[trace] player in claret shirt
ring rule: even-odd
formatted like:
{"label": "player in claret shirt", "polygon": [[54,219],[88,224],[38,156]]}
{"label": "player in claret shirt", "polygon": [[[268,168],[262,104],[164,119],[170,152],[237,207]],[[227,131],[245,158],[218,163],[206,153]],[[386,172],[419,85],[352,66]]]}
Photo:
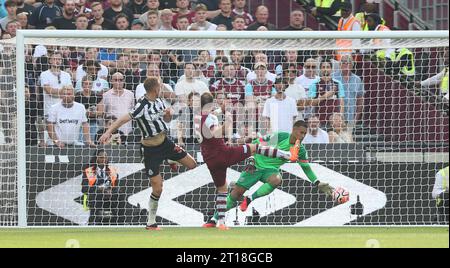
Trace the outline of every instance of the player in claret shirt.
{"label": "player in claret shirt", "polygon": [[[257,153],[254,157],[248,159],[246,170],[242,172],[240,177],[232,191],[227,197],[226,210],[229,210],[237,206],[238,201],[242,199],[244,193],[260,180],[263,184],[259,189],[250,196],[246,196],[240,205],[241,211],[246,211],[250,203],[256,199],[267,195],[273,192],[281,183],[282,178],[279,170],[281,166],[290,161],[282,158],[271,158]],[[308,178],[319,190],[329,196],[331,196],[333,189],[330,185],[319,181],[310,166],[308,160],[308,154],[303,144],[301,143],[307,132],[307,123],[299,119],[293,126],[292,133],[280,132],[253,140],[253,144],[265,145],[282,150],[289,150],[292,156],[291,158],[296,160],[301,167]],[[218,213],[216,212],[213,218],[203,226],[208,228],[216,226],[218,219]]]}
{"label": "player in claret shirt", "polygon": [[222,230],[228,229],[225,224],[224,220],[227,204],[227,196],[226,169],[242,161],[256,153],[269,158],[280,158],[286,161],[297,161],[297,154],[292,155],[289,149],[285,151],[271,147],[265,146],[258,143],[251,144],[247,144],[240,146],[226,146],[223,136],[225,130],[228,126],[229,122],[225,119],[224,126],[220,125],[216,114],[220,113],[214,104],[214,98],[212,94],[208,92],[201,95],[201,103],[202,111],[200,129],[196,129],[200,137],[200,145],[203,158],[210,172],[217,190],[216,202],[217,218],[217,227]]}

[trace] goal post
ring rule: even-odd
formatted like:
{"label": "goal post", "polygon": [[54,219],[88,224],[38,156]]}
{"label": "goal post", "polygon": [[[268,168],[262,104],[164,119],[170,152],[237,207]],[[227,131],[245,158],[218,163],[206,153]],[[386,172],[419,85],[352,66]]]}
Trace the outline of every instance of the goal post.
{"label": "goal post", "polygon": [[[443,223],[433,219],[436,210],[433,201],[428,192],[433,185],[435,174],[448,163],[448,118],[441,106],[445,99],[426,96],[417,92],[416,83],[439,73],[442,66],[441,49],[448,49],[449,32],[445,31],[389,31],[367,32],[311,31],[294,32],[276,31],[238,32],[226,31],[88,31],[33,30],[18,30],[15,42],[15,64],[16,89],[24,89],[26,85],[26,68],[27,46],[54,46],[58,47],[126,49],[144,51],[159,51],[161,60],[170,58],[163,51],[222,51],[231,63],[229,51],[238,50],[250,56],[253,51],[261,51],[270,58],[266,69],[281,77],[284,73],[284,69],[279,73],[276,67],[284,68],[284,51],[314,51],[314,56],[304,56],[323,59],[331,55],[333,69],[340,64],[336,57],[339,51],[351,51],[353,61],[362,70],[357,70],[363,84],[395,85],[403,89],[396,92],[390,88],[387,95],[370,87],[366,88],[362,118],[365,123],[361,140],[350,144],[342,143],[322,147],[314,144],[309,147],[313,169],[321,177],[332,185],[350,188],[351,200],[346,204],[337,206],[319,194],[310,185],[299,167],[289,164],[282,167],[283,181],[281,188],[270,195],[260,199],[251,212],[243,213],[233,209],[228,213],[227,221],[239,225],[302,226],[383,225],[430,225]],[[96,224],[87,221],[88,213],[79,210],[72,215],[69,208],[64,209],[63,216],[57,215],[59,209],[43,207],[37,204],[49,196],[42,197],[42,193],[50,189],[69,189],[60,186],[68,182],[69,177],[56,182],[38,176],[45,173],[34,172],[36,177],[30,177],[29,168],[39,169],[53,165],[33,163],[28,153],[33,152],[35,159],[54,150],[53,158],[73,154],[74,161],[87,161],[95,149],[81,148],[53,149],[52,144],[44,149],[26,147],[26,96],[24,90],[15,90],[17,109],[16,119],[17,135],[16,141],[17,151],[17,226],[56,226]],[[180,195],[168,195],[158,213],[158,220],[165,225],[195,226],[203,219],[211,216],[214,190],[212,182],[203,177],[208,176],[206,167],[200,161],[198,170],[177,172],[173,171],[164,163],[164,172],[171,175],[166,180],[170,194],[178,191]],[[424,55],[429,55],[429,66],[416,65],[416,69],[425,70],[420,80],[408,76],[407,72],[398,77],[385,73],[384,65],[368,65],[380,60],[375,51],[397,50],[402,48],[411,50],[415,61],[422,64]],[[113,163],[117,163],[125,178],[139,171],[139,145],[108,147]],[[139,193],[132,189],[125,192],[127,205],[136,209],[144,207],[150,192],[148,186],[138,185]],[[352,189],[356,190],[365,206],[364,215],[353,214],[349,206],[356,203],[356,196],[352,196]],[[141,219],[130,212],[124,216],[134,219],[117,220],[109,225],[134,225],[143,223]],[[198,144],[185,144],[197,160],[201,160]],[[243,168],[243,163],[229,173],[235,182]],[[415,164],[417,169],[412,171],[414,183],[408,182],[406,172]],[[173,76],[183,75],[183,67],[177,65],[176,70],[167,70]],[[185,178],[201,178],[188,185],[175,177]],[[82,170],[62,170],[60,174],[82,174]],[[42,191],[40,200],[36,201],[38,193],[33,193],[30,204],[30,189]],[[142,61],[139,66],[145,66],[149,57],[139,52]],[[343,47],[339,40],[351,40],[352,45]],[[324,122],[320,117],[323,128],[328,127],[328,113]],[[260,116],[253,122],[257,128],[261,127]],[[105,79],[111,88],[111,72]],[[250,82],[245,75],[242,82],[246,87]],[[67,162],[62,161],[54,167],[63,168]],[[298,62],[302,69],[299,73],[305,70],[305,61]],[[30,223],[30,211],[39,212],[39,216],[33,215]],[[29,185],[35,183],[48,182],[52,185]],[[308,117],[313,113],[320,113],[318,106],[314,111],[301,119]],[[177,126],[173,126],[170,134],[177,133]],[[376,196],[374,203],[368,199],[370,195]],[[176,216],[177,208],[185,214]],[[76,178],[72,183],[79,183],[82,178]],[[82,200],[75,196],[80,208]],[[207,88],[211,91],[214,87],[212,82]],[[126,187],[136,187],[126,181]],[[352,134],[358,135],[357,130],[351,129]],[[422,122],[425,126],[417,126],[417,122]],[[213,75],[214,81],[221,79]],[[420,114],[416,108],[424,109]],[[248,69],[246,75],[254,70]],[[334,152],[327,155],[324,151]],[[430,50],[422,54],[423,49]],[[401,190],[398,196],[394,193]],[[395,57],[388,60],[395,61]]]}

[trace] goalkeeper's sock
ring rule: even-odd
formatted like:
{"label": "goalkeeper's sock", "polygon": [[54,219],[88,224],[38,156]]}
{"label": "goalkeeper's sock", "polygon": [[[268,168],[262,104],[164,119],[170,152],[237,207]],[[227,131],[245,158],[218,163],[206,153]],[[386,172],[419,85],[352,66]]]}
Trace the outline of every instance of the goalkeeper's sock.
{"label": "goalkeeper's sock", "polygon": [[[228,194],[226,202],[227,205],[226,210],[227,211],[237,206],[238,203],[237,202],[230,194]],[[217,222],[219,218],[219,215],[217,211],[216,211],[213,216],[211,220]]]}
{"label": "goalkeeper's sock", "polygon": [[251,197],[251,201],[255,200],[256,199],[267,195],[271,193],[275,190],[275,186],[274,188],[270,183],[266,183],[259,187],[256,192],[255,191]]}
{"label": "goalkeeper's sock", "polygon": [[218,192],[216,196],[216,210],[218,214],[218,219],[219,221],[224,219],[225,217],[225,213],[227,209],[227,192],[222,192],[224,193]]}
{"label": "goalkeeper's sock", "polygon": [[148,226],[152,225],[156,223],[156,216],[159,200],[160,197],[157,196],[152,193],[150,197],[149,204],[149,209],[147,225]]}
{"label": "goalkeeper's sock", "polygon": [[266,146],[257,145],[256,153],[267,157],[276,158],[282,158],[289,159],[291,155],[290,152],[285,151],[277,149],[272,147]]}

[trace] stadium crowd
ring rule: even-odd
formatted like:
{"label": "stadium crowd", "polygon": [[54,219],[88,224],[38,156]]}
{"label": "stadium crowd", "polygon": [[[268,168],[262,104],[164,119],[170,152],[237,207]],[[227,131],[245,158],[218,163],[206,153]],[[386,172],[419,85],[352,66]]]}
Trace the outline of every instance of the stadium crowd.
{"label": "stadium crowd", "polygon": [[[288,131],[296,119],[309,120],[309,132],[305,142],[318,143],[331,143],[354,142],[352,133],[355,126],[361,123],[365,92],[363,80],[354,71],[356,52],[382,63],[388,74],[403,78],[407,85],[422,86],[439,85],[441,95],[448,94],[448,48],[443,53],[446,68],[434,79],[421,83],[415,80],[414,54],[408,49],[369,51],[354,51],[347,49],[352,44],[341,43],[342,50],[332,51],[283,51],[157,50],[114,48],[92,48],[40,45],[28,47],[26,54],[27,144],[40,146],[95,145],[97,140],[113,120],[128,112],[144,94],[143,83],[146,77],[157,76],[163,80],[162,96],[178,111],[178,117],[172,122],[170,135],[181,144],[197,142],[194,130],[198,96],[207,91],[214,93],[219,105],[236,108],[223,111],[234,119],[233,129],[229,129],[228,142],[237,142],[243,139],[274,131]],[[265,5],[257,6],[253,15],[246,11],[246,0],[105,0],[101,1],[79,0],[44,0],[40,2],[33,0],[5,0],[0,17],[1,39],[15,38],[17,29],[25,29],[186,31],[259,31],[274,30],[307,31],[314,30],[304,26],[306,13],[319,17],[325,15],[335,17],[340,31],[383,31],[390,30],[383,19],[376,13],[376,6],[367,0],[354,16],[350,2],[324,1],[327,6],[320,6],[314,1],[303,8],[290,10],[290,25],[279,30],[269,22],[270,10]],[[131,123],[120,128],[112,142],[119,144],[139,141],[140,133],[133,133]],[[2,53],[2,63],[7,59],[6,53]],[[389,40],[373,40],[373,42],[389,42]]]}

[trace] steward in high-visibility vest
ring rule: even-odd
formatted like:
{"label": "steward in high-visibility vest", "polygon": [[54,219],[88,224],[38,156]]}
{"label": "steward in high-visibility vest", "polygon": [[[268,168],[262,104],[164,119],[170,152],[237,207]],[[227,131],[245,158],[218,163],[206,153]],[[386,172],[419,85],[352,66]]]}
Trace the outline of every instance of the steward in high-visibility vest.
{"label": "steward in high-visibility vest", "polygon": [[317,15],[326,15],[330,16],[339,17],[341,16],[340,10],[339,10],[341,3],[345,1],[343,0],[314,0],[314,8],[316,9]]}
{"label": "steward in high-visibility vest", "polygon": [[448,93],[449,83],[449,66],[445,67],[445,73],[440,84],[440,91],[442,95],[444,95]]}
{"label": "steward in high-visibility vest", "polygon": [[[359,12],[354,15],[354,17],[360,22],[361,26],[361,29],[364,31],[369,31],[369,28],[366,22],[366,18],[365,18],[368,13],[364,12]],[[381,19],[381,25],[386,25],[386,21],[382,18]]]}
{"label": "steward in high-visibility vest", "polygon": [[[340,9],[342,16],[338,23],[338,31],[360,31],[361,29],[359,21],[352,15],[352,7],[351,3],[347,2],[343,2]],[[336,51],[336,58],[338,61],[345,55],[351,55],[353,50],[351,49],[353,45],[357,46],[359,44],[359,40],[345,39],[337,39],[336,42],[337,47],[343,48],[345,49],[340,49]]]}
{"label": "steward in high-visibility vest", "polygon": [[445,220],[448,225],[449,209],[448,211],[449,205],[449,197],[448,193],[449,193],[448,189],[449,183],[449,165],[438,172],[435,177],[435,181],[432,192],[432,198],[436,199],[436,204],[439,214],[444,216]]}
{"label": "steward in high-visibility vest", "polygon": [[89,198],[88,194],[95,194],[95,186],[104,187],[109,187],[113,188],[117,186],[118,180],[118,176],[116,168],[108,165],[104,166],[104,170],[99,168],[97,165],[86,167],[83,171],[82,191],[83,195],[83,206],[85,210],[89,210],[88,200]]}

